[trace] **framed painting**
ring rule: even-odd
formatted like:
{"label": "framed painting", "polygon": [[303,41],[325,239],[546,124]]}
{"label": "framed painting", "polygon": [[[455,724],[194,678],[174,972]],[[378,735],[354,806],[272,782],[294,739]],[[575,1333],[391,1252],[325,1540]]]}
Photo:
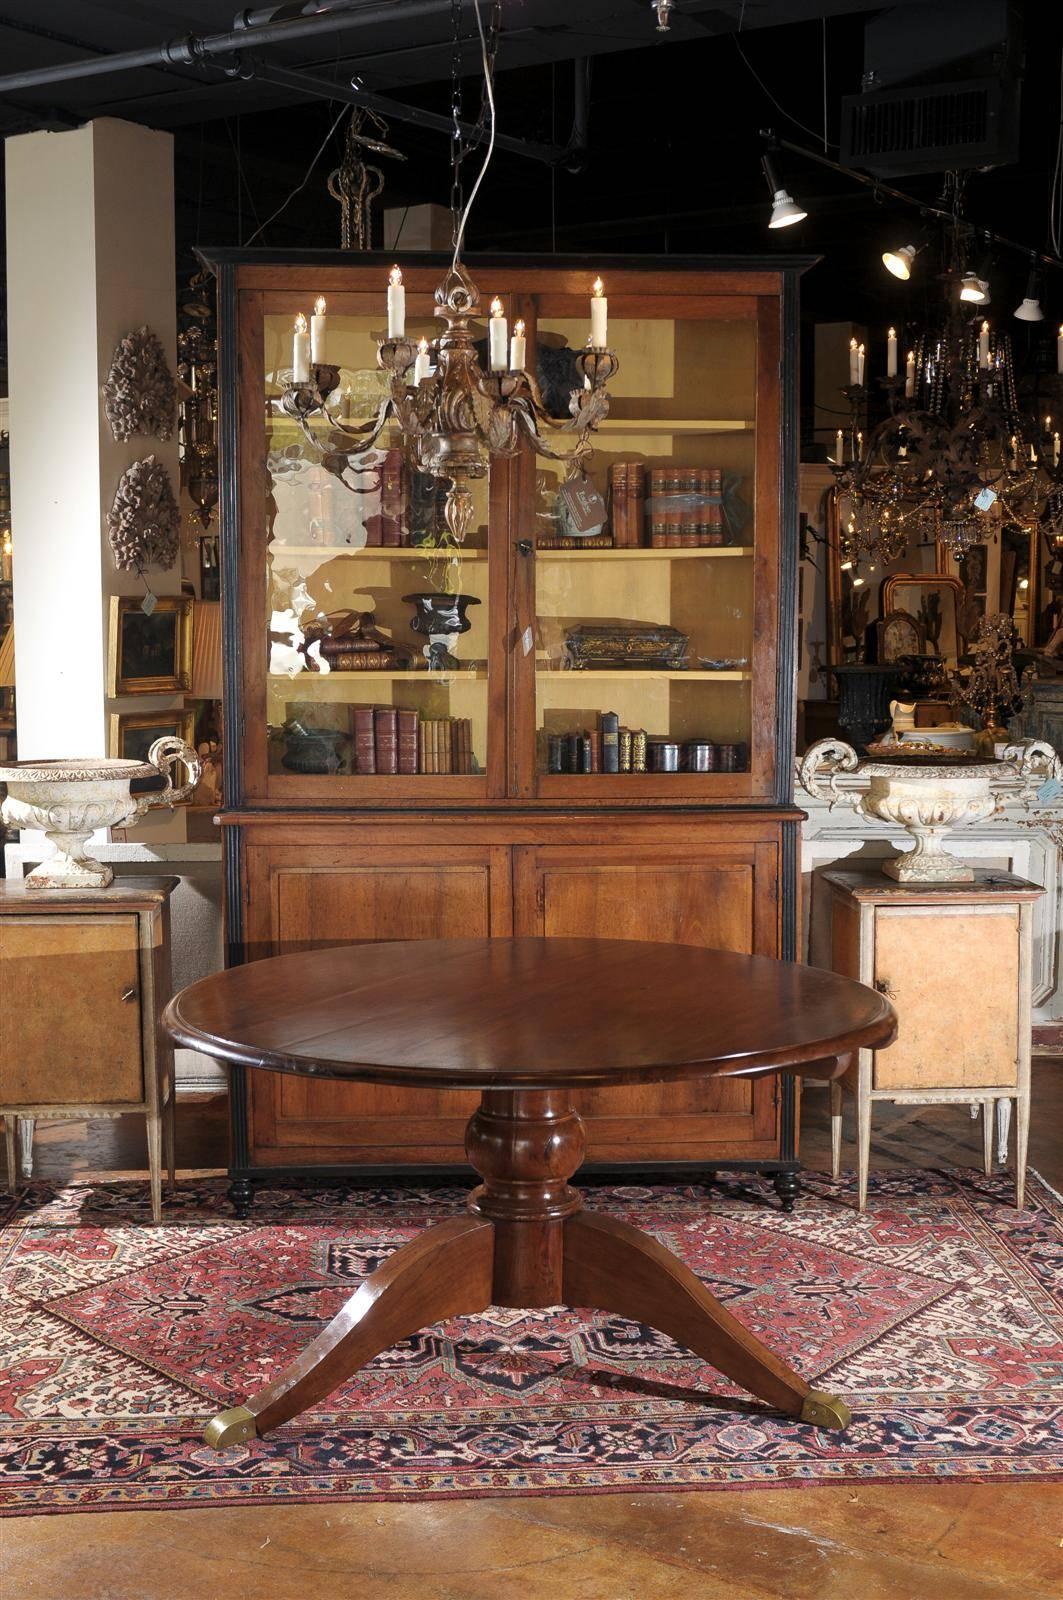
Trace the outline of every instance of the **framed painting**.
{"label": "framed painting", "polygon": [[109,756],[138,761],[147,761],[149,750],[156,740],[167,736],[180,738],[187,744],[194,744],[195,724],[195,711],[179,709],[154,712],[112,713],[110,720]]}
{"label": "framed painting", "polygon": [[192,599],[185,596],[158,597],[151,615],[145,614],[138,597],[112,596],[111,605],[108,662],[110,695],[187,693],[190,689],[192,641]]}

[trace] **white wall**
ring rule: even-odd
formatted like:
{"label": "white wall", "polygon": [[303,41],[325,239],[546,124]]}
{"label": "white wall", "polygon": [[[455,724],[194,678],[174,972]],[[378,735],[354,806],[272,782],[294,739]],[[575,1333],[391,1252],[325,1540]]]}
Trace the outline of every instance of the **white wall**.
{"label": "white wall", "polygon": [[[106,540],[105,518],[122,472],[133,460],[154,452],[169,469],[176,493],[178,474],[176,435],[167,443],[142,437],[116,444],[104,415],[101,391],[118,337],[145,323],[160,337],[173,366],[176,346],[172,137],[108,118],[72,131],[31,133],[8,139],[6,147],[11,458],[19,757],[104,755],[107,730],[106,651],[110,595],[144,593],[135,575],[117,573]],[[180,592],[180,563],[169,572],[148,575],[156,594]],[[142,697],[121,702],[124,708],[151,711],[181,703],[175,696]]]}

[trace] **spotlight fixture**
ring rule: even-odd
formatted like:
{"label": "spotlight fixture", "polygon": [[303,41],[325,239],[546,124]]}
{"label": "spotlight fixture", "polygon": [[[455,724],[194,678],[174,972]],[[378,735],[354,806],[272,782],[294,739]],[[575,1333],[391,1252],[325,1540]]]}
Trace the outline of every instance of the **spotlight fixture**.
{"label": "spotlight fixture", "polygon": [[1041,288],[1040,274],[1034,269],[1030,270],[1025,295],[1021,303],[1014,311],[1015,318],[1028,322],[1038,322],[1044,320],[1044,314],[1040,304]]}
{"label": "spotlight fixture", "polygon": [[982,305],[988,304],[990,299],[989,276],[993,260],[989,251],[987,238],[985,251],[975,267],[971,268],[965,267],[963,271],[959,297],[961,301]]}
{"label": "spotlight fixture", "polygon": [[771,230],[789,226],[803,220],[808,214],[793,199],[780,180],[771,156],[766,151],[762,156],[762,167],[769,191],[772,196],[772,208],[768,226]]}
{"label": "spotlight fixture", "polygon": [[907,244],[896,250],[885,250],[882,255],[882,262],[890,273],[899,279],[906,281],[910,278],[912,265],[921,246],[916,244]]}
{"label": "spotlight fixture", "polygon": [[962,276],[959,297],[961,301],[982,305],[987,304],[990,299],[990,292],[988,280],[972,270],[966,270]]}

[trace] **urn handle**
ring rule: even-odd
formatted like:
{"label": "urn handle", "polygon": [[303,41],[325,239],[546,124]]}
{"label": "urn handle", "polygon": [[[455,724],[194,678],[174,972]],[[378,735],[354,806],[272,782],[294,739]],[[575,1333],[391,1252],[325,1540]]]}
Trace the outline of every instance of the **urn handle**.
{"label": "urn handle", "polygon": [[1038,798],[1044,784],[1053,780],[1058,784],[1063,783],[1063,762],[1050,744],[1042,740],[1028,740],[1007,745],[1004,750],[1002,760],[1009,765],[1020,781],[1018,798],[1027,810]]}
{"label": "urn handle", "polygon": [[[202,773],[202,762],[196,751],[183,740],[174,736],[166,736],[154,742],[148,752],[148,763],[156,767],[166,780],[166,788],[138,796],[136,816],[143,817],[150,808],[158,806],[172,806],[189,798],[200,780]],[[185,766],[189,779],[179,787],[175,787],[172,780],[172,768],[178,760]]]}
{"label": "urn handle", "polygon": [[840,800],[846,800],[857,809],[860,796],[844,794],[837,787],[838,774],[856,772],[860,759],[852,746],[838,739],[825,738],[812,745],[797,765],[797,776],[802,787],[816,798],[829,800],[831,807]]}

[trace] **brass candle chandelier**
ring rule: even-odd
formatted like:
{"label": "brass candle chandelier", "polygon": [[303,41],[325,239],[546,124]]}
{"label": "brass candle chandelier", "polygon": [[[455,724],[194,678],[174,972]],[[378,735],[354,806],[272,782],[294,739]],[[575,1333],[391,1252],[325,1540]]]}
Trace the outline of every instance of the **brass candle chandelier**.
{"label": "brass candle chandelier", "polygon": [[[355,423],[338,415],[340,370],[325,360],[325,304],[320,300],[308,330],[302,315],[296,321],[292,375],[280,399],[281,408],[296,421],[325,468],[341,478],[348,467],[357,466],[391,424],[400,429],[404,454],[411,468],[447,483],[444,516],[449,542],[462,543],[473,514],[472,481],[486,476],[492,456],[512,456],[526,439],[539,454],[566,463],[568,479],[582,475],[592,448],[591,436],[609,410],[608,382],[618,370],[618,357],[607,346],[607,303],[600,278],[591,291],[591,330],[586,346],[574,355],[582,386],[571,391],[568,418],[556,419],[548,413],[534,375],[525,369],[526,342],[523,323],[517,321],[511,338],[500,301],[494,300],[488,322],[488,365],[480,364],[474,323],[480,314],[480,293],[460,258],[466,222],[493,154],[495,129],[494,66],[501,7],[495,0],[489,27],[485,30],[478,0],[473,0],[484,75],[484,102],[478,135],[486,122],[487,153],[466,205],[460,206],[460,163],[465,152],[457,131],[460,119],[455,109],[452,264],[435,292],[434,315],[444,324],[436,340],[414,342],[405,331],[405,292],[399,267],[393,268],[388,289],[388,333],[378,339],[377,365],[387,376],[387,391],[375,415]],[[323,419],[328,429],[314,429],[313,419]],[[461,6],[455,6],[455,29]]]}

